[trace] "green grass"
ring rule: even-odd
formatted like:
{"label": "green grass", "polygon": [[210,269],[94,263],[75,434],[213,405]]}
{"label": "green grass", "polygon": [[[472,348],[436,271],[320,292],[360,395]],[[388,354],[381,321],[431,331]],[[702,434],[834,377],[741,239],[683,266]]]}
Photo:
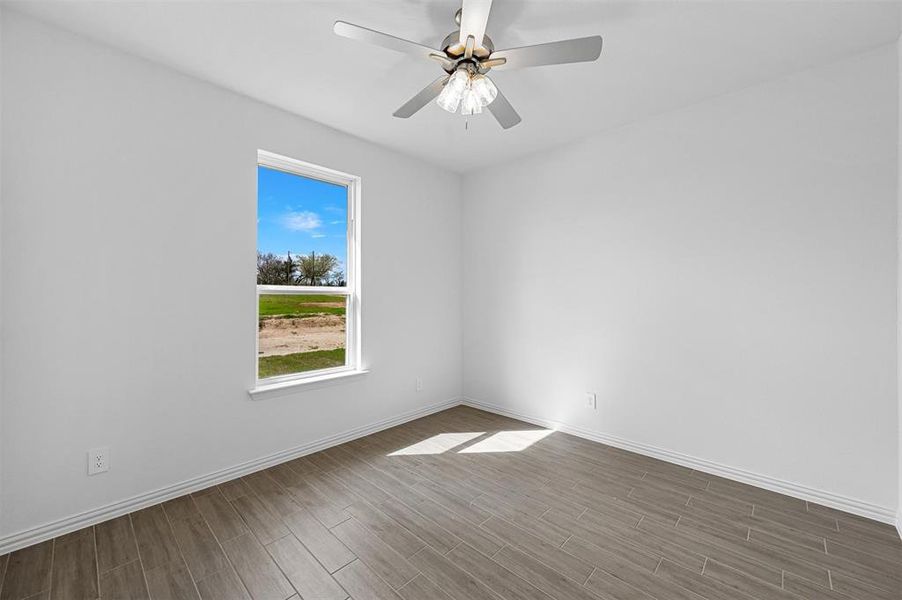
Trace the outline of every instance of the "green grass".
{"label": "green grass", "polygon": [[276,376],[329,368],[345,366],[345,349],[340,349],[305,352],[283,355],[262,357],[258,357],[258,378],[262,379]]}
{"label": "green grass", "polygon": [[266,294],[259,297],[259,317],[286,316],[302,316],[312,314],[329,314],[344,315],[346,311],[344,305],[339,307],[331,306],[322,306],[323,303],[345,303],[345,297],[338,295],[292,295],[284,294],[278,295]]}

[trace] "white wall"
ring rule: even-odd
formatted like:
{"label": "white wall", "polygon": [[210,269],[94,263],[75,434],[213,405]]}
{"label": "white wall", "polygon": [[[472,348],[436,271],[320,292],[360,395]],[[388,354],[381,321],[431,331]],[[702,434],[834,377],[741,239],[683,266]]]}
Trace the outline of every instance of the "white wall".
{"label": "white wall", "polygon": [[897,235],[898,247],[897,260],[898,264],[897,281],[897,387],[898,409],[898,452],[897,456],[898,464],[898,487],[896,525],[901,537],[902,535],[902,353],[900,349],[902,345],[902,294],[902,37],[897,44],[898,90],[897,99],[898,117],[897,154],[898,167],[897,196]]}
{"label": "white wall", "polygon": [[[9,12],[2,28],[2,171],[2,253],[3,321],[2,534],[14,532],[460,396],[460,177]],[[355,382],[254,403],[246,395],[254,380],[255,299],[256,153],[258,147],[362,176],[363,355],[371,373]],[[111,472],[94,477],[85,476],[87,448],[111,445]],[[415,376],[424,379],[424,391],[415,393]]]}
{"label": "white wall", "polygon": [[[874,505],[891,516],[897,504],[896,291],[897,56],[894,45],[877,51],[724,96],[501,167],[466,176],[464,183],[464,395],[504,408],[799,484]],[[583,392],[598,391],[598,411],[584,409]]]}
{"label": "white wall", "polygon": [[[457,397],[464,378],[466,395],[507,408],[832,492],[891,510],[897,503],[900,412],[896,392],[896,54],[892,47],[733,94],[464,179],[463,230],[457,176],[4,10],[0,39],[0,120],[3,124],[0,242],[2,347],[0,381],[0,537],[324,437]],[[255,154],[259,147],[363,176],[364,357],[372,373],[355,382],[253,403],[245,393],[253,382]],[[96,478],[85,476],[85,449],[110,444],[113,470]],[[582,408],[586,389],[599,392],[599,411]],[[417,374],[427,383],[423,393],[413,391]],[[200,310],[187,304],[208,297]]]}
{"label": "white wall", "polygon": [[[3,462],[2,457],[2,443],[0,443],[0,521],[4,510],[4,497],[2,492],[3,488],[2,469]],[[2,276],[0,276],[0,360],[2,360],[3,334],[2,309]],[[3,87],[2,76],[2,71],[0,71],[0,156],[2,156],[2,91]],[[0,367],[0,433],[2,433],[3,412],[2,381],[2,367]],[[0,7],[0,65],[2,65],[2,33],[5,11]],[[2,266],[2,200],[0,200],[0,266]],[[2,195],[2,161],[0,161],[0,195]]]}

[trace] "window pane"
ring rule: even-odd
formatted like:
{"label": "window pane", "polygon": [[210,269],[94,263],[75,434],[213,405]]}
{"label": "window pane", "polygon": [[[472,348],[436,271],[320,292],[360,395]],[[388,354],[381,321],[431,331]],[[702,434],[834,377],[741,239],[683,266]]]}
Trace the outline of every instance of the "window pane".
{"label": "window pane", "polygon": [[330,368],[345,366],[347,297],[340,295],[309,295],[259,294],[258,346],[258,379]]}
{"label": "window pane", "polygon": [[346,187],[265,167],[258,166],[257,284],[273,285],[346,286],[348,240],[347,236],[348,200]]}

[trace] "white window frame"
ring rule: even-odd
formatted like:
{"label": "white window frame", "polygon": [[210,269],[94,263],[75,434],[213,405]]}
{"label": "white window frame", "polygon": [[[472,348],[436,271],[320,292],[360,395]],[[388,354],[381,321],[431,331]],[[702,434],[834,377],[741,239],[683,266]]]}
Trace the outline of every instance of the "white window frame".
{"label": "white window frame", "polygon": [[[360,300],[360,221],[358,217],[360,213],[361,181],[359,177],[263,150],[258,150],[257,165],[263,167],[343,186],[347,188],[347,236],[346,285],[342,287],[308,286],[256,285],[255,331],[254,368],[256,387],[251,392],[252,396],[257,392],[279,389],[296,384],[317,382],[365,372],[361,367],[360,325],[361,321]],[[346,364],[341,367],[315,370],[260,379],[258,366],[259,350],[259,295],[273,293],[294,295],[346,295]]]}

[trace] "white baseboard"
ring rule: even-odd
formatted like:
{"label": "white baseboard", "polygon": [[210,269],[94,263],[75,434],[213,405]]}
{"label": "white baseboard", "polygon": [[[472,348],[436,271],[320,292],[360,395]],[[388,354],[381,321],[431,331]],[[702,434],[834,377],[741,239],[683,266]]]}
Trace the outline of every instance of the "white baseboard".
{"label": "white baseboard", "polygon": [[902,500],[900,500],[900,508],[897,513],[896,520],[896,528],[901,540],[902,538]]}
{"label": "white baseboard", "polygon": [[620,437],[524,414],[501,406],[470,398],[465,397],[462,404],[490,412],[513,418],[544,427],[551,428],[576,436],[690,468],[804,500],[813,502],[853,514],[896,526],[902,536],[902,513],[897,517],[896,510],[853,498],[736,468],[677,452],[641,443],[631,441]]}
{"label": "white baseboard", "polygon": [[278,464],[368,435],[459,405],[461,399],[455,398],[444,402],[382,420],[376,423],[363,426],[317,440],[292,448],[168,486],[35,527],[0,537],[0,555],[25,547],[150,506],[180,496],[240,477]]}

